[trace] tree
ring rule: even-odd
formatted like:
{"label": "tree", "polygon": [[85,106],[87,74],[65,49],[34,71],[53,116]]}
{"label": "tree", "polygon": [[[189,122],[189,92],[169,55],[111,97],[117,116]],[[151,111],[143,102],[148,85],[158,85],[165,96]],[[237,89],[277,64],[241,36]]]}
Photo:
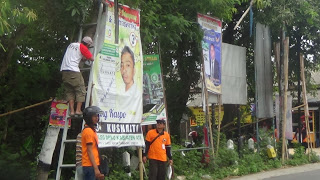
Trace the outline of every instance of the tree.
{"label": "tree", "polygon": [[[47,1],[41,0],[36,2],[32,1],[6,0],[1,0],[0,23],[0,42],[2,45],[0,56],[0,97],[1,101],[0,110],[1,114],[13,110],[54,97],[61,83],[60,80],[59,68],[63,54],[67,45],[74,40],[78,32],[79,24],[84,23],[93,9],[91,9],[92,1]],[[36,157],[38,155],[48,122],[49,104],[48,104],[0,118],[0,136],[1,140],[0,153],[0,166],[5,168],[1,168],[0,173],[1,177],[13,179],[26,179],[29,175],[32,179],[35,177]],[[82,10],[73,14],[75,8],[82,8]],[[87,15],[86,19],[82,16]]]}
{"label": "tree", "polygon": [[17,42],[24,32],[27,24],[37,19],[37,17],[33,10],[31,10],[27,7],[15,1],[1,0],[0,3],[2,7],[0,11],[0,40],[1,54],[0,58],[4,60],[0,62],[0,78],[7,69]]}

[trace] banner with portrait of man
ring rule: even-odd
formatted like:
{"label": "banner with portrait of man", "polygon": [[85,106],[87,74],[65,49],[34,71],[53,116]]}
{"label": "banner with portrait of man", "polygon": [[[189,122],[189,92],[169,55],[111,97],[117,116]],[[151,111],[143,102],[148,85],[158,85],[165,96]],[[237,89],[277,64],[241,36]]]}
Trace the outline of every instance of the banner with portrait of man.
{"label": "banner with portrait of man", "polygon": [[115,44],[115,27],[114,6],[113,2],[108,2],[108,11],[105,32],[104,42],[101,50],[95,59],[92,79],[93,83],[92,94],[92,104],[100,107],[103,111],[103,115],[100,116],[100,121],[98,124],[98,129],[99,147],[113,147],[136,146],[144,146],[144,141],[141,128],[142,112],[142,93],[143,59],[140,35],[140,12],[125,6],[119,6],[119,44]]}
{"label": "banner with portrait of man", "polygon": [[200,26],[204,33],[204,36],[202,42],[203,61],[204,63],[203,65],[205,77],[204,77],[206,88],[207,86],[208,91],[219,94],[221,94],[221,53],[221,49],[222,40],[221,42],[222,34],[222,23],[219,19],[213,18],[209,16],[200,14],[198,12],[198,22]]}

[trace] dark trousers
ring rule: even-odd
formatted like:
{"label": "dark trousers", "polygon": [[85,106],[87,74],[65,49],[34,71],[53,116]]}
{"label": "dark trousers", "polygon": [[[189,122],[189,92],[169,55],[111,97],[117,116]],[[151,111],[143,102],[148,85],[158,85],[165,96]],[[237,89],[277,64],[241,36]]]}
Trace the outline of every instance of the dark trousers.
{"label": "dark trousers", "polygon": [[166,170],[166,162],[164,161],[162,161],[150,159],[149,162],[149,180],[165,180]]}
{"label": "dark trousers", "polygon": [[96,180],[95,175],[94,168],[92,166],[88,167],[83,166],[83,179],[86,180]]}

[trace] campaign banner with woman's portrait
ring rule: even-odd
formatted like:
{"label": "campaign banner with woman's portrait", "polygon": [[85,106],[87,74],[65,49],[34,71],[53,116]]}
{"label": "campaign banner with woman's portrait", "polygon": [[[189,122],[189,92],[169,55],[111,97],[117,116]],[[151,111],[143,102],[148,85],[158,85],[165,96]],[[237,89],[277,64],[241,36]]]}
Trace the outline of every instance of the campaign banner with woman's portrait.
{"label": "campaign banner with woman's portrait", "polygon": [[96,105],[103,110],[103,114],[98,125],[98,129],[99,147],[112,147],[135,146],[144,146],[144,141],[141,128],[142,112],[142,95],[143,59],[140,35],[140,12],[125,6],[119,6],[119,44],[115,44],[115,29],[114,6],[113,2],[108,2],[108,11],[105,32],[104,43],[94,62],[93,71],[92,105]]}
{"label": "campaign banner with woman's portrait", "polygon": [[221,94],[221,53],[222,23],[219,19],[213,18],[209,16],[200,14],[198,12],[198,22],[200,26],[204,33],[204,36],[202,42],[203,59],[204,63],[205,84],[208,90],[209,91],[214,93]]}

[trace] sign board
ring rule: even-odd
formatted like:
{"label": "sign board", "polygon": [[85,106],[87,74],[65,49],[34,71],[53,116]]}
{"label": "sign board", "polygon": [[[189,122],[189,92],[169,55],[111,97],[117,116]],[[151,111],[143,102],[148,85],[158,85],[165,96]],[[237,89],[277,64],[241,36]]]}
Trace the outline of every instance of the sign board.
{"label": "sign board", "polygon": [[[53,100],[51,106],[51,111],[49,121],[49,125],[52,126],[59,127],[63,128],[65,124],[65,120],[67,112],[68,107],[68,103],[66,102],[59,101]],[[71,122],[70,120],[68,125],[69,127],[71,126]]]}
{"label": "sign board", "polygon": [[159,119],[166,119],[166,112],[164,99],[163,84],[161,71],[159,55],[144,55],[143,74],[143,106],[146,107],[151,107],[151,109],[147,112],[143,114],[142,120],[143,120],[142,124],[145,125],[152,124],[156,124],[156,120]]}
{"label": "sign board", "polygon": [[204,36],[202,42],[202,49],[203,59],[204,65],[203,63],[205,78],[205,84],[208,90],[209,91],[214,93],[221,94],[221,60],[222,62],[221,56],[222,42],[221,37],[222,39],[222,23],[219,19],[204,15],[198,13],[197,18],[198,16],[198,22],[200,26],[204,33]]}
{"label": "sign board", "polygon": [[114,44],[115,40],[115,27],[114,6],[114,2],[108,2],[108,11],[105,30],[104,42],[101,50],[97,55],[93,67],[93,73],[92,104],[101,108],[104,112],[100,120],[98,128],[99,147],[113,147],[136,146],[144,146],[144,140],[141,128],[142,112],[142,88],[143,66],[143,59],[140,32],[140,12],[125,6],[119,5],[119,44]]}

